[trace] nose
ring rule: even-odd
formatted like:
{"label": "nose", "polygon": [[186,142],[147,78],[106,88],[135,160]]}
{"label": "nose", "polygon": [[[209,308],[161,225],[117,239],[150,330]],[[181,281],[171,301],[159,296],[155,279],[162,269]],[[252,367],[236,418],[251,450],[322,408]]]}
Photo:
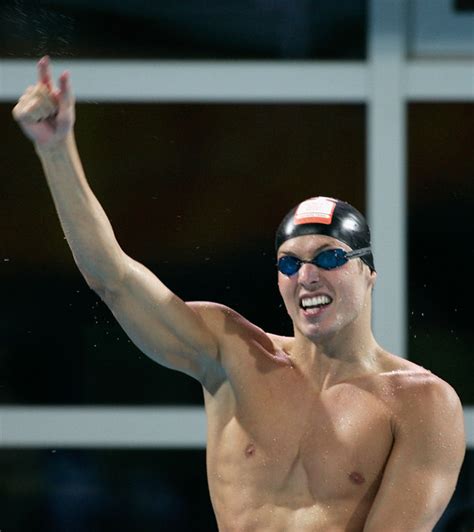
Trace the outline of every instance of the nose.
{"label": "nose", "polygon": [[307,287],[311,287],[318,283],[320,279],[320,273],[319,268],[315,265],[311,263],[303,263],[300,268],[298,272],[298,281],[300,285]]}

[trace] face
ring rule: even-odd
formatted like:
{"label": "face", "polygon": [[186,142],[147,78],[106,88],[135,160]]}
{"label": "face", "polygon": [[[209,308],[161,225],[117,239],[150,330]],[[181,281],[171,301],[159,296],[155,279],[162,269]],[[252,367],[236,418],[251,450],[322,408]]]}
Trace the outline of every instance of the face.
{"label": "face", "polygon": [[[349,326],[358,327],[370,326],[370,306],[371,292],[376,276],[360,259],[352,259],[340,267],[332,270],[325,270],[314,265],[303,263],[298,271],[290,277],[278,272],[278,285],[288,313],[294,323],[295,333],[298,331],[306,337],[315,340],[329,337]],[[350,252],[350,247],[334,238],[321,235],[306,235],[293,238],[283,243],[278,250],[278,258],[284,255],[292,255],[303,260],[311,260],[320,252],[326,249],[341,248]]]}

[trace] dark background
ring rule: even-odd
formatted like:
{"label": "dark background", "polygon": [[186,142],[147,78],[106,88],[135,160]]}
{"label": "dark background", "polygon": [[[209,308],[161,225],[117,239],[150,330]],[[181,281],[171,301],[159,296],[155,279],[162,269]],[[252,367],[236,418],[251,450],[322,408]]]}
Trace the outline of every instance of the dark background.
{"label": "dark background", "polygon": [[[219,301],[232,307],[263,328],[283,335],[292,333],[277,291],[273,249],[274,228],[288,209],[305,197],[320,194],[344,198],[365,212],[366,122],[364,105],[215,104],[97,104],[88,101],[77,105],[76,137],[89,181],[111,220],[121,246],[132,256],[145,264],[182,298]],[[12,104],[0,104],[1,181],[0,210],[2,310],[0,356],[0,403],[4,405],[201,405],[201,388],[192,379],[152,363],[133,346],[96,295],[89,290],[76,269],[60,229],[38,159],[10,116]],[[33,1],[15,0],[0,5],[0,56],[7,58],[36,58],[48,52],[54,58],[259,59],[364,60],[366,56],[366,2],[287,2],[272,0],[236,2],[141,2]],[[474,403],[471,315],[473,248],[472,244],[474,107],[472,103],[418,103],[407,105],[408,192],[408,275],[409,357],[453,384],[465,406]],[[0,450],[0,529],[10,532],[37,531],[162,530],[215,530],[207,489],[204,450],[16,449]],[[438,530],[459,530],[447,521],[474,497],[474,458],[469,451],[455,496]]]}

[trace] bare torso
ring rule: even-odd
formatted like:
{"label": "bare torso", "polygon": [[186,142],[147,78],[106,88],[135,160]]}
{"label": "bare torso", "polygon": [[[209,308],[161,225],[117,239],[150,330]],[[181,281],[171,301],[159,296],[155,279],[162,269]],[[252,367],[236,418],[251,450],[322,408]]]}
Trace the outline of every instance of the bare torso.
{"label": "bare torso", "polygon": [[240,336],[231,338],[229,346],[236,349],[226,379],[214,390],[204,392],[208,417],[208,474],[211,497],[221,531],[238,531],[267,530],[272,531],[361,530],[376,494],[394,440],[392,419],[396,401],[396,392],[407,378],[428,373],[411,363],[386,354],[386,372],[364,375],[339,383],[321,391],[296,366],[272,359],[260,342]]}

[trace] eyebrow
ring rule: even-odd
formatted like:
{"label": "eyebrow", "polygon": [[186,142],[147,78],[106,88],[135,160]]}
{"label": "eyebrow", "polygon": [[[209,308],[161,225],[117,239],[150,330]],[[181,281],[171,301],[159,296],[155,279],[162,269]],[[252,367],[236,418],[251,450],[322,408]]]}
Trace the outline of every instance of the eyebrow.
{"label": "eyebrow", "polygon": [[[322,251],[326,248],[330,248],[337,249],[332,245],[328,243],[324,244],[316,249],[313,254],[314,258],[318,253]],[[299,258],[298,254],[292,251],[281,251],[280,253],[283,255],[292,256],[294,257]]]}

